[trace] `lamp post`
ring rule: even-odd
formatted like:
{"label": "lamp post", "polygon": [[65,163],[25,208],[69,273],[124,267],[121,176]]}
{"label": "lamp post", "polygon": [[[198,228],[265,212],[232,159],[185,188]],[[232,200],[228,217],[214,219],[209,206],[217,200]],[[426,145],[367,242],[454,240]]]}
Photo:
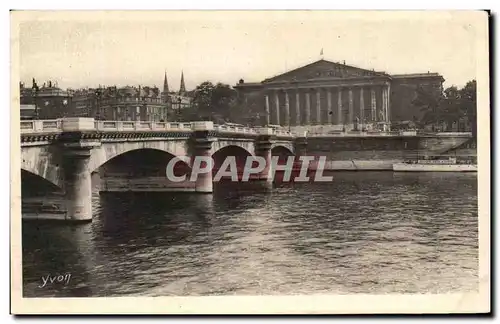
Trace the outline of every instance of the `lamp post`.
{"label": "lamp post", "polygon": [[32,91],[32,95],[34,102],[35,109],[34,114],[34,119],[37,120],[38,120],[38,111],[37,98],[37,94],[39,90],[39,88],[34,78],[33,77]]}
{"label": "lamp post", "polygon": [[182,100],[181,97],[178,97],[177,100],[178,104],[177,111],[177,117],[178,121],[181,121],[181,104]]}
{"label": "lamp post", "polygon": [[100,103],[100,98],[102,93],[102,89],[101,88],[97,88],[95,92],[96,100],[96,119],[99,120],[103,119],[102,117],[102,113]]}

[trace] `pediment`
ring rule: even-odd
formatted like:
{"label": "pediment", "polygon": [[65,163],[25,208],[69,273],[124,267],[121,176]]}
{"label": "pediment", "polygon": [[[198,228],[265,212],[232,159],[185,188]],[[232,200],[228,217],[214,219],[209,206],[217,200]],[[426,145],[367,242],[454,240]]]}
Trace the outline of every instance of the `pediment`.
{"label": "pediment", "polygon": [[264,80],[263,83],[272,82],[289,82],[310,80],[328,78],[336,78],[340,79],[345,78],[361,77],[378,76],[383,75],[379,72],[377,72],[346,65],[341,63],[337,63],[325,60],[320,60],[315,62],[271,78]]}

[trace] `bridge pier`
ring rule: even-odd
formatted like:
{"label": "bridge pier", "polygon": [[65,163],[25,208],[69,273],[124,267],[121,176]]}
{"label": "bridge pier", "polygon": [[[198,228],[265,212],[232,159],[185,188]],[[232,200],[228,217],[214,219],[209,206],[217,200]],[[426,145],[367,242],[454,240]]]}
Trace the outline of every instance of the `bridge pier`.
{"label": "bridge pier", "polygon": [[296,154],[296,159],[297,159],[301,156],[305,156],[307,153],[307,147],[308,143],[307,141],[307,137],[300,137],[298,138],[297,138],[294,144],[295,148],[294,147]]}
{"label": "bridge pier", "polygon": [[272,165],[271,160],[272,162],[271,156],[272,158],[271,148],[273,143],[272,138],[273,133],[271,128],[260,128],[259,131],[259,136],[256,141],[255,150],[255,155],[264,158],[265,162],[265,166],[263,170],[258,174],[258,180],[262,180],[266,181],[271,182],[273,181],[272,176]]}
{"label": "bridge pier", "polygon": [[89,165],[92,148],[102,145],[99,139],[92,139],[83,135],[85,131],[87,136],[92,134],[94,125],[93,119],[87,118],[67,118],[63,124],[64,135],[61,139],[62,150],[62,164],[64,176],[65,206],[66,204],[66,221],[92,221],[92,189],[91,172]]}
{"label": "bridge pier", "polygon": [[193,163],[196,159],[196,157],[205,158],[206,160],[201,162],[198,166],[204,169],[208,169],[209,172],[196,173],[195,186],[195,192],[204,193],[212,193],[213,189],[212,162],[208,162],[210,165],[206,165],[207,161],[212,161],[211,154],[212,144],[215,140],[210,133],[213,129],[213,122],[194,122],[192,125],[194,133],[193,134],[193,140],[194,150]]}
{"label": "bridge pier", "polygon": [[75,221],[88,221],[92,220],[92,190],[91,173],[88,166],[90,159],[90,150],[86,149],[81,150],[69,150],[64,152],[63,166],[65,179],[64,180],[65,198],[67,211],[66,214],[66,220]]}

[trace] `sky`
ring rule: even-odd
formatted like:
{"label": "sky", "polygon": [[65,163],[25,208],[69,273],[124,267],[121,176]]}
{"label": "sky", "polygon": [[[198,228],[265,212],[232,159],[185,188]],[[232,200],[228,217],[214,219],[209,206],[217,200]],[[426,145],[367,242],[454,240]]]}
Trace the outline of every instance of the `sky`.
{"label": "sky", "polygon": [[18,20],[18,38],[12,38],[19,43],[19,79],[30,86],[33,77],[40,83],[50,80],[55,81],[63,88],[94,87],[100,85],[145,85],[162,87],[165,72],[167,72],[170,91],[179,89],[181,71],[183,70],[188,91],[205,80],[235,85],[241,78],[248,82],[257,82],[318,60],[322,49],[324,59],[377,71],[384,71],[390,74],[437,72],[445,78],[445,87],[453,85],[462,86],[468,81],[476,78],[476,48],[485,42],[478,24],[478,13],[422,12],[398,12],[270,11],[251,12],[211,11],[200,12],[186,11],[144,12],[58,12],[42,12],[26,14]]}

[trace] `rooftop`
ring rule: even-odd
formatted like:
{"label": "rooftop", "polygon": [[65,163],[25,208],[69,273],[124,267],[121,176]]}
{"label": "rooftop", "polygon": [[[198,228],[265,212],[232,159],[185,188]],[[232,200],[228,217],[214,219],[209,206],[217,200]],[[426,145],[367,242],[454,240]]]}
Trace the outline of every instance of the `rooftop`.
{"label": "rooftop", "polygon": [[417,73],[403,74],[399,74],[391,75],[392,78],[412,78],[433,77],[443,77],[438,73],[433,73],[427,72],[429,73]]}

